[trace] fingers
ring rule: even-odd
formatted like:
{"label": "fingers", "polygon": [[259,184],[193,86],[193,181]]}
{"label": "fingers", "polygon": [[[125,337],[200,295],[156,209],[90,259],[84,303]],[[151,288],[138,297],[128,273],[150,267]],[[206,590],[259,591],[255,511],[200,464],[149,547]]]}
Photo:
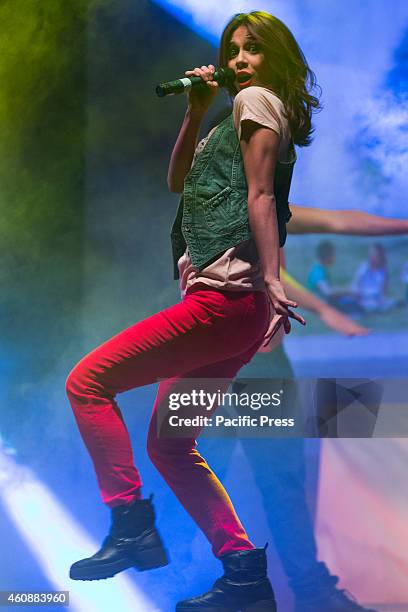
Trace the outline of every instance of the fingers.
{"label": "fingers", "polygon": [[263,347],[267,346],[274,335],[276,334],[282,324],[285,334],[289,334],[291,330],[291,324],[288,316],[279,315],[275,315],[272,319],[269,326],[267,331],[263,339],[262,346]]}
{"label": "fingers", "polygon": [[304,318],[300,315],[288,309],[287,314],[287,316],[294,319],[303,325],[306,325],[306,322]]}
{"label": "fingers", "polygon": [[201,68],[197,67],[192,70],[185,71],[186,76],[192,75],[199,76],[209,85],[215,87],[219,86],[217,82],[213,80],[213,76],[215,71],[215,67],[211,64],[207,66],[203,65]]}
{"label": "fingers", "polygon": [[278,313],[282,316],[287,318],[289,317],[294,319],[303,325],[306,325],[306,322],[304,318],[299,314],[289,309],[286,305],[286,303],[278,302],[280,303],[273,304],[274,309],[276,313]]}
{"label": "fingers", "polygon": [[363,327],[358,326],[358,327],[351,329],[349,329],[346,333],[346,335],[350,337],[359,336],[365,336],[371,333],[372,331],[371,329]]}
{"label": "fingers", "polygon": [[263,341],[262,346],[266,346],[270,341],[271,339],[276,333],[282,324],[284,316],[280,315],[274,315],[270,323],[267,331],[264,337]]}

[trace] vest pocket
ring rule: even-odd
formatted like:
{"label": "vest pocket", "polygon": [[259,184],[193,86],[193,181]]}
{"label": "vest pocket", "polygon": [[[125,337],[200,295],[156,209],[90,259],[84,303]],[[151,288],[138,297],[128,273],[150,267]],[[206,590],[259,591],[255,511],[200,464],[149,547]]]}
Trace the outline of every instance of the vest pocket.
{"label": "vest pocket", "polygon": [[202,203],[205,221],[209,229],[218,234],[228,233],[234,227],[243,225],[248,222],[247,204],[238,193],[233,190],[231,186],[227,186],[214,196],[208,200],[206,200]]}

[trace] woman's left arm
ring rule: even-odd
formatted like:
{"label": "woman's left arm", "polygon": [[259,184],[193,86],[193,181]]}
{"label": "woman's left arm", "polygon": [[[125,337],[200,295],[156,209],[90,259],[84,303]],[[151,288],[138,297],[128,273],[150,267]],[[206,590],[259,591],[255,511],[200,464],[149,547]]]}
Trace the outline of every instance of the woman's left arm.
{"label": "woman's left arm", "polygon": [[279,238],[274,190],[274,176],[279,150],[279,137],[277,133],[251,120],[243,120],[242,125],[241,138],[240,142],[248,188],[248,210],[249,222],[258,252],[268,295],[275,313],[265,337],[266,344],[282,323],[287,334],[290,330],[290,317],[305,325],[303,317],[293,312],[290,308],[296,308],[297,304],[286,297],[279,275]]}

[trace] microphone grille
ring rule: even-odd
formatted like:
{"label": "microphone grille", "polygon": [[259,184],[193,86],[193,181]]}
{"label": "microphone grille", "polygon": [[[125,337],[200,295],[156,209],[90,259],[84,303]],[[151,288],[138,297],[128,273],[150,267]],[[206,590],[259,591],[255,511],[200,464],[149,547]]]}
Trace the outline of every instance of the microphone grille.
{"label": "microphone grille", "polygon": [[230,68],[227,67],[223,67],[218,70],[219,76],[218,82],[222,85],[231,85],[234,83],[235,79],[235,71]]}

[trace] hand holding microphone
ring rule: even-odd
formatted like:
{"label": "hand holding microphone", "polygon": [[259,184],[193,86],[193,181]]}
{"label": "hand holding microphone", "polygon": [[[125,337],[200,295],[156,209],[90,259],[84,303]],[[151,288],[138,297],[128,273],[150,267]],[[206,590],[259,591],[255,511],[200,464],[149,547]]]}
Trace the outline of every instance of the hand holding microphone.
{"label": "hand holding microphone", "polygon": [[212,64],[185,71],[186,77],[178,80],[162,83],[156,87],[156,92],[159,97],[187,92],[188,96],[188,102],[190,110],[206,111],[210,105],[218,90],[219,86],[223,86],[233,82],[235,79],[235,74],[233,70],[228,68],[223,68],[216,70]]}
{"label": "hand holding microphone", "polygon": [[[202,112],[206,112],[217,94],[219,86],[217,81],[214,78],[215,69],[213,65],[197,67],[193,70],[189,70],[185,72],[188,78],[198,77],[202,81],[200,86],[193,86],[189,88],[187,93],[188,99],[188,106],[191,111]],[[202,85],[207,85],[204,88]]]}

